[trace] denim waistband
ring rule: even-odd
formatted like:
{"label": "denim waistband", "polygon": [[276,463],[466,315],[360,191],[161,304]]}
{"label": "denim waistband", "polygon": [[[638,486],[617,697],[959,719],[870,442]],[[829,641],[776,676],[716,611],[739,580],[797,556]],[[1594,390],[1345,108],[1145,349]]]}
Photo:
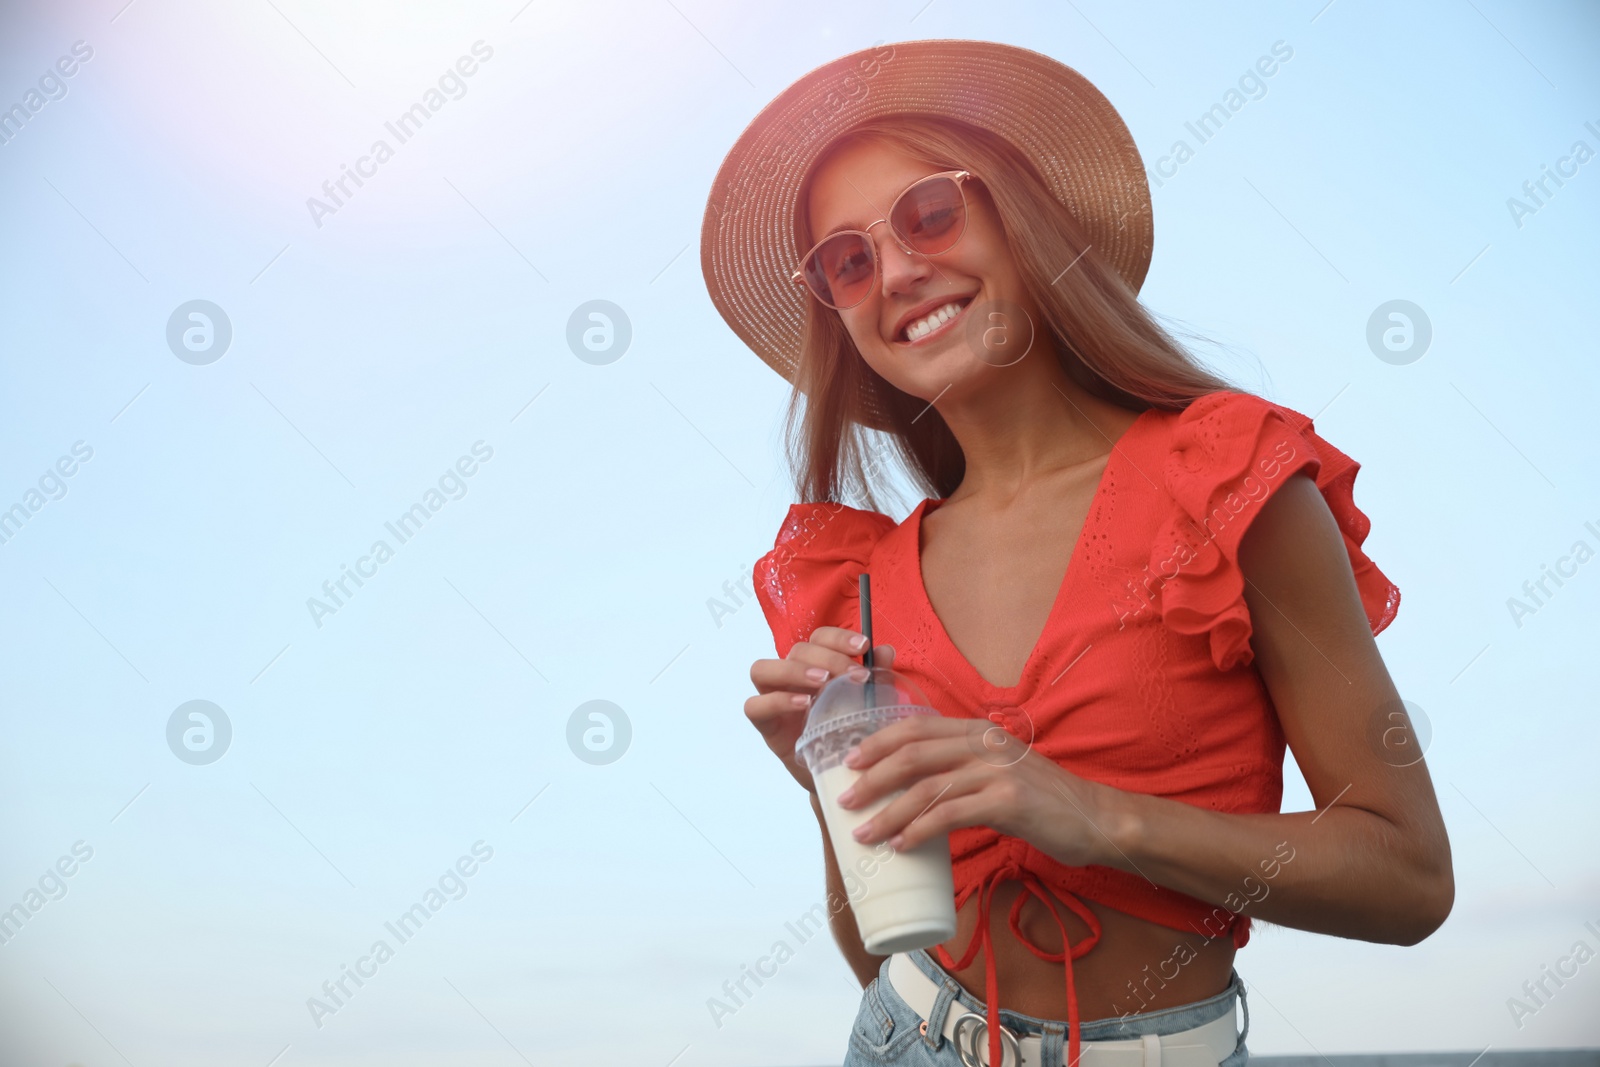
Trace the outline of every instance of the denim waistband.
{"label": "denim waistband", "polygon": [[[1233,1013],[1236,999],[1242,1007],[1244,1019],[1239,1043],[1247,1036],[1249,1023],[1248,1005],[1242,980],[1236,969],[1231,971],[1228,987],[1211,997],[1162,1009],[1080,1022],[1081,1041],[1126,1040],[1148,1034],[1163,1035],[1181,1032]],[[963,987],[923,948],[906,953],[913,963],[939,988],[929,1021],[930,1036],[943,1027],[943,1015],[958,1004],[962,1010],[984,1015],[987,1006]],[[999,1011],[1000,1023],[1020,1037],[1064,1032],[1068,1021],[1030,1016],[1002,1007]]]}

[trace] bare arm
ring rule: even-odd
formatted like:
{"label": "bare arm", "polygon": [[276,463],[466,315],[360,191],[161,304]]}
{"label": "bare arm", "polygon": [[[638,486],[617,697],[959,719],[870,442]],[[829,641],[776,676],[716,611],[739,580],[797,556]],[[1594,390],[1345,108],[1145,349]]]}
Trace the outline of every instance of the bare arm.
{"label": "bare arm", "polygon": [[1454,887],[1449,843],[1428,772],[1368,625],[1337,525],[1312,480],[1297,474],[1265,505],[1240,546],[1256,666],[1267,686],[1288,741],[1319,810],[1280,814],[1228,814],[1152,796],[1113,790],[1103,795],[1103,826],[1111,843],[1103,862],[1196,897],[1284,926],[1362,940],[1407,945],[1422,941],[1442,924],[1453,905]]}
{"label": "bare arm", "polygon": [[864,988],[877,976],[883,962],[888,957],[871,954],[865,948],[857,927],[853,909],[849,904],[841,873],[826,825],[820,800],[815,792],[809,794],[812,808],[817,817],[822,836],[825,861],[829,922],[834,938],[847,962]]}

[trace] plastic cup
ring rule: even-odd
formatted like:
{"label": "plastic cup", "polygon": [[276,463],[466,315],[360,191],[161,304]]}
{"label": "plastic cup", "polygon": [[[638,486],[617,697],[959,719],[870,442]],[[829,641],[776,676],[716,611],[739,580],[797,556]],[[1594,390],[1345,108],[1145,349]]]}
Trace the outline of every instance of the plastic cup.
{"label": "plastic cup", "polygon": [[851,832],[905,791],[897,791],[864,808],[846,809],[839,806],[836,797],[856,781],[862,772],[844,765],[844,754],[872,733],[911,716],[940,714],[913,681],[887,667],[858,667],[827,682],[814,700],[795,750],[813,775],[830,839],[865,948],[876,956],[932,947],[956,935],[953,877],[948,834],[940,834],[911,849],[897,851],[884,842],[869,846],[856,840]]}

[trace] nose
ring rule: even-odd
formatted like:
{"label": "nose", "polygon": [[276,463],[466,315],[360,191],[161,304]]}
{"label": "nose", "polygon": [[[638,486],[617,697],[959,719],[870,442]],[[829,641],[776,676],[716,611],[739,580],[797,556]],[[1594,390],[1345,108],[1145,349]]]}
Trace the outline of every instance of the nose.
{"label": "nose", "polygon": [[909,291],[926,282],[935,271],[928,257],[906,251],[891,228],[885,223],[883,230],[875,237],[881,276],[882,295],[886,298]]}

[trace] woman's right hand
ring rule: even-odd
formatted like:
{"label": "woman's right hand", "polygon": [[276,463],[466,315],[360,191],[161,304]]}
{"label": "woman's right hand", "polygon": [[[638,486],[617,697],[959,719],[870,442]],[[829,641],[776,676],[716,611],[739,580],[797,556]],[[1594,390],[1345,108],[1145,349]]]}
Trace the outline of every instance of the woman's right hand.
{"label": "woman's right hand", "polygon": [[[794,643],[785,659],[759,659],[752,664],[750,677],[758,692],[745,702],[745,714],[792,776],[807,792],[816,793],[810,770],[795,755],[795,744],[804,728],[811,701],[824,684],[860,665],[860,651],[849,643],[859,633],[842,627],[818,626],[807,641]],[[891,667],[895,653],[892,645],[878,645],[873,648],[874,666]]]}

